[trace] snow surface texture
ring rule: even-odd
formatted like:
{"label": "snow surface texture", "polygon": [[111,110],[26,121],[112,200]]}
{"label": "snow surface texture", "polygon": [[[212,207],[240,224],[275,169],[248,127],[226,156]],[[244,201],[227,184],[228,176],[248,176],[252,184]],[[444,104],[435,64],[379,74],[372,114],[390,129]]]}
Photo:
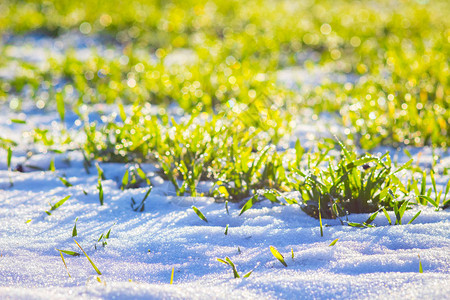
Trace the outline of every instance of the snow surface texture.
{"label": "snow surface texture", "polygon": [[[82,157],[77,151],[55,156],[57,171],[12,173],[13,187],[9,188],[9,173],[4,169],[0,171],[0,279],[0,298],[30,299],[95,298],[125,299],[136,298],[298,298],[384,298],[441,299],[449,296],[450,236],[449,212],[425,209],[412,225],[388,226],[386,219],[380,215],[375,221],[377,228],[358,229],[340,225],[336,220],[325,220],[324,237],[320,237],[318,221],[308,216],[297,206],[274,206],[269,202],[261,202],[239,217],[239,204],[230,204],[228,215],[223,203],[215,203],[212,198],[175,197],[167,181],[156,184],[147,201],[145,212],[134,212],[130,206],[131,196],[140,202],[147,188],[120,190],[118,182],[125,169],[123,164],[102,164],[106,177],[102,184],[105,190],[105,205],[99,206],[95,166],[88,175],[82,165]],[[76,217],[78,234],[76,238],[103,274],[99,283],[95,271],[84,256],[65,258],[71,277],[69,278],[56,248],[81,252],[73,241],[72,231]],[[234,279],[230,268],[215,259],[229,257],[242,275],[256,267],[250,278]],[[282,265],[270,254],[269,245],[275,246],[285,257],[288,267]],[[68,195],[73,196],[49,216],[45,212],[54,202]],[[32,161],[35,166],[48,167],[49,155],[43,155]],[[105,248],[96,239],[111,228],[111,235]],[[208,223],[199,219],[190,206],[197,206],[206,216]],[[363,222],[369,215],[351,215],[351,221]],[[65,187],[58,177],[63,175],[75,186]],[[417,211],[407,211],[404,221],[408,221]],[[174,284],[169,284],[172,267],[175,267]],[[419,254],[425,273],[419,274]],[[144,165],[144,169],[152,174],[150,165]],[[328,246],[336,237],[339,241],[333,246]],[[228,235],[223,234],[228,223]],[[291,259],[291,247],[295,256]],[[0,159],[6,159],[3,152]]]}
{"label": "snow surface texture", "polygon": [[[391,227],[381,213],[374,222],[378,227],[362,229],[343,226],[336,220],[325,220],[324,237],[320,236],[318,221],[308,216],[297,206],[272,205],[269,201],[259,203],[239,217],[240,204],[230,204],[228,215],[223,204],[206,197],[176,197],[172,186],[157,175],[155,166],[143,165],[154,187],[146,203],[144,212],[134,212],[130,206],[132,196],[139,203],[148,189],[142,188],[120,191],[119,183],[127,166],[123,164],[101,164],[107,178],[102,183],[105,195],[104,206],[99,205],[96,168],[91,166],[89,175],[83,167],[82,155],[75,151],[59,154],[36,154],[27,159],[28,146],[22,132],[37,125],[52,126],[59,120],[56,112],[39,110],[26,104],[22,115],[1,107],[0,132],[2,136],[20,142],[13,155],[12,166],[24,165],[25,173],[7,171],[5,151],[0,150],[0,299],[149,299],[154,298],[187,299],[255,299],[260,298],[317,299],[340,298],[363,299],[444,299],[450,296],[450,212],[425,208],[413,224]],[[27,42],[45,49],[32,56],[22,42],[13,40],[10,52],[19,58],[30,57],[42,63],[48,54],[64,52],[67,38],[76,44],[85,42],[68,37],[60,42],[36,40]],[[296,124],[293,138],[286,143],[291,145],[299,137],[303,146],[337,126],[331,116],[321,116],[321,122]],[[286,70],[280,73],[280,80],[292,85],[307,78],[306,85],[320,84],[324,70],[314,70],[311,77],[303,70]],[[75,238],[102,272],[99,283],[96,273],[84,255],[76,257],[65,255],[69,277],[57,249],[81,252],[71,236],[76,217],[78,234]],[[418,149],[408,148],[415,158],[420,157],[420,166],[431,166],[433,152],[428,148]],[[235,263],[241,276],[254,269],[249,278],[235,279],[230,267],[216,260],[227,256]],[[436,168],[448,167],[450,163],[448,152],[439,149],[434,153],[441,157]],[[284,267],[270,252],[269,245],[275,246],[284,256],[288,267]],[[404,162],[408,159],[400,150],[380,148],[379,152],[392,151],[397,162]],[[52,204],[70,194],[70,199],[50,215],[46,214]],[[47,169],[53,157],[57,172],[37,171],[29,166]],[[111,234],[105,247],[96,240],[110,229]],[[193,212],[192,205],[200,209],[209,221],[205,223]],[[66,115],[67,128],[75,129],[75,115]],[[363,222],[369,215],[350,215],[350,221]],[[89,45],[77,46],[81,55],[89,55]],[[416,214],[416,209],[405,213],[404,224]],[[11,124],[11,118],[27,119],[27,124]],[[59,176],[65,177],[74,186],[65,188]],[[436,178],[441,190],[448,176]],[[10,75],[10,69],[1,69],[0,77]],[[173,285],[169,285],[172,267],[175,271]],[[419,254],[425,273],[419,273]],[[200,187],[207,190],[211,183],[201,183]],[[331,80],[342,80],[330,73]],[[177,55],[170,63],[179,63]],[[334,246],[329,246],[334,239],[339,239]],[[223,234],[228,223],[228,235]],[[296,256],[291,259],[291,248]],[[10,188],[10,177],[14,185]]]}

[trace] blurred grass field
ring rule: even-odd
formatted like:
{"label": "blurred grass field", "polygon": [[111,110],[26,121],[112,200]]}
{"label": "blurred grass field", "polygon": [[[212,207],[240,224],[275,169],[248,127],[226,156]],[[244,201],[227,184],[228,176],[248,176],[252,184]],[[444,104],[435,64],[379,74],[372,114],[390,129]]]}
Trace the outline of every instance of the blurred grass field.
{"label": "blurred grass field", "polygon": [[[248,209],[261,197],[277,203],[285,192],[300,191],[305,212],[315,217],[334,218],[344,216],[349,212],[377,213],[386,208],[396,211],[398,225],[412,195],[414,204],[431,204],[438,210],[449,206],[449,183],[443,196],[436,188],[433,174],[448,175],[448,168],[434,170],[438,158],[434,155],[430,170],[422,170],[410,162],[400,167],[388,154],[359,156],[356,149],[370,150],[383,144],[392,148],[407,146],[429,146],[447,150],[450,140],[450,26],[448,1],[260,1],[13,1],[5,0],[0,5],[1,54],[0,59],[0,103],[18,113],[31,102],[36,110],[57,112],[62,123],[36,127],[23,135],[50,152],[81,150],[85,158],[86,172],[93,161],[130,163],[130,167],[122,178],[122,189],[150,183],[139,164],[149,162],[156,165],[163,179],[172,183],[178,196],[203,194],[197,190],[200,180],[213,183],[208,195],[224,201],[239,201],[250,198],[244,208]],[[300,117],[320,126],[327,115],[340,126],[331,135],[337,139],[318,138],[311,149],[306,149],[291,137]],[[11,155],[16,142],[0,136],[0,145]],[[404,170],[419,173],[405,181],[397,174]],[[75,114],[78,118],[68,126],[67,113]],[[284,196],[285,204],[300,204],[297,200]],[[428,173],[434,188],[425,189]],[[11,123],[25,124],[25,119],[12,119]],[[90,119],[92,111],[99,115],[98,119]],[[360,226],[368,227],[371,219]]]}
{"label": "blurred grass field", "polygon": [[[449,22],[450,4],[445,1],[148,1],[5,1],[0,4],[0,31],[4,36],[41,35],[56,37],[68,32],[78,31],[87,36],[102,37],[102,42],[112,46],[120,46],[128,61],[119,60],[107,61],[100,55],[90,57],[86,63],[67,52],[61,61],[49,59],[50,67],[43,70],[23,62],[23,74],[11,80],[2,80],[0,88],[2,99],[7,99],[8,94],[20,92],[25,85],[31,85],[36,95],[43,81],[53,82],[62,78],[78,92],[79,102],[87,103],[106,102],[169,104],[175,102],[189,113],[193,110],[209,112],[221,112],[230,99],[257,107],[258,113],[270,116],[274,109],[288,113],[309,106],[316,112],[336,112],[344,125],[352,128],[351,139],[364,148],[372,148],[378,144],[401,145],[430,145],[448,147],[450,134],[450,73],[449,69],[450,31]],[[323,65],[333,72],[357,76],[353,82],[331,82],[309,89],[300,86],[298,91],[288,90],[276,81],[277,71],[294,66],[298,66],[308,69]],[[189,63],[175,66],[164,65],[164,58],[180,49],[190,49],[194,54]],[[14,60],[7,55],[8,43],[3,42],[0,66]],[[154,60],[141,60],[138,54],[143,48]],[[64,93],[61,89],[54,93]]]}

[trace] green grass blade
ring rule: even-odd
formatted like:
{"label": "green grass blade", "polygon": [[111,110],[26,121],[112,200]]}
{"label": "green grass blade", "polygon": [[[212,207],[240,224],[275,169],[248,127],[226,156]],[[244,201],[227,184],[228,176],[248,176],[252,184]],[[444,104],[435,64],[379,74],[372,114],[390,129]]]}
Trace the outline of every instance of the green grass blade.
{"label": "green grass blade", "polygon": [[363,223],[367,224],[371,224],[375,219],[379,212],[379,210],[375,212]]}
{"label": "green grass blade", "polygon": [[76,218],[72,233],[72,237],[76,237],[77,235],[77,230],[76,226],[78,218]]}
{"label": "green grass blade", "polygon": [[[57,202],[56,204],[52,205],[51,206],[50,211],[56,210],[58,208],[66,202],[71,196],[72,195],[69,195],[65,197]],[[45,212],[49,215],[52,214],[48,211]]]}
{"label": "green grass blade", "polygon": [[102,233],[97,241],[98,242],[100,242],[104,235],[104,233]]}
{"label": "green grass blade", "polygon": [[98,163],[95,163],[96,169],[97,167],[98,176],[101,180],[105,180],[106,179],[104,173],[103,169],[100,167]]}
{"label": "green grass blade", "polygon": [[12,151],[11,147],[8,147],[7,152],[7,166],[9,171],[11,171],[11,163],[12,155]]}
{"label": "green grass blade", "polygon": [[395,174],[407,168],[410,168],[408,167],[412,164],[413,160],[414,159],[410,159],[409,161],[391,173],[391,174]]}
{"label": "green grass blade", "polygon": [[388,221],[389,225],[392,225],[392,222],[390,217],[388,213],[384,207],[382,209],[384,214]]}
{"label": "green grass blade", "polygon": [[119,115],[123,122],[125,123],[127,117],[125,111],[124,107],[122,103],[119,103],[118,105],[119,111]]}
{"label": "green grass blade", "polygon": [[414,216],[407,224],[410,224],[420,215],[421,211],[421,210],[417,212]]}
{"label": "green grass blade", "polygon": [[68,255],[75,256],[80,256],[81,254],[77,252],[68,250],[56,249],[57,250]]}
{"label": "green grass blade", "polygon": [[192,208],[197,215],[200,219],[206,222],[208,222],[206,218],[200,210],[194,206],[192,206]]}
{"label": "green grass blade", "polygon": [[9,120],[13,123],[20,124],[26,124],[26,121],[25,120],[17,119],[11,119]]}
{"label": "green grass blade", "polygon": [[318,210],[319,218],[320,232],[322,238],[323,236],[323,226],[322,222],[321,209],[321,200],[319,196],[318,205]]}
{"label": "green grass blade", "polygon": [[419,259],[419,273],[423,273],[423,267],[421,261],[420,255],[418,255]]}
{"label": "green grass blade", "polygon": [[334,240],[328,245],[330,246],[334,246],[337,242],[339,239],[338,238]]}
{"label": "green grass blade", "polygon": [[275,247],[271,246],[269,247],[271,252],[274,257],[280,261],[280,263],[282,263],[286,268],[287,266],[287,265],[285,261],[283,256],[281,254]]}
{"label": "green grass blade", "polygon": [[225,230],[224,234],[227,235],[228,233],[229,224],[227,224]]}
{"label": "green grass blade", "polygon": [[75,239],[74,241],[82,251],[85,255],[88,260],[94,269],[97,273],[98,275],[102,275],[102,274],[95,264],[94,263],[83,249]]}
{"label": "green grass blade", "polygon": [[65,267],[70,278],[71,278],[71,276],[65,261],[63,256],[62,251],[58,250],[60,254],[62,261]]}
{"label": "green grass blade", "polygon": [[422,173],[422,177],[421,186],[420,195],[425,195],[426,191],[426,173],[424,170]]}
{"label": "green grass blade", "polygon": [[222,259],[218,258],[217,257],[217,261],[218,261],[227,265],[228,265],[230,264],[226,261]]}
{"label": "green grass blade", "polygon": [[232,268],[234,276],[234,278],[240,278],[240,277],[234,264],[227,256],[225,259],[226,261]]}
{"label": "green grass blade", "polygon": [[54,158],[52,158],[49,165],[49,171],[54,172],[55,172],[56,168],[55,167]]}
{"label": "green grass blade", "polygon": [[129,180],[129,172],[127,169],[122,179],[121,191],[122,189],[123,191],[128,184]]}
{"label": "green grass blade", "polygon": [[170,284],[173,284],[174,274],[174,266],[172,269],[170,281]]}
{"label": "green grass blade", "polygon": [[247,273],[243,275],[243,278],[247,278],[250,277],[250,276],[253,272],[255,270],[252,270]]}
{"label": "green grass blade", "polygon": [[433,169],[432,171],[431,169],[430,174],[431,180],[433,188],[434,192],[435,190],[436,201],[439,205],[439,199],[437,197],[437,191],[435,178]]}
{"label": "green grass blade", "polygon": [[258,196],[257,194],[255,195],[248,200],[242,208],[239,214],[239,216],[243,214],[246,210],[250,209],[257,201],[258,200]]}
{"label": "green grass blade", "polygon": [[419,195],[418,197],[422,199],[426,199],[425,200],[436,208],[438,208],[439,204],[434,201],[431,197],[424,195]]}
{"label": "green grass blade", "polygon": [[69,187],[74,186],[69,182],[63,177],[59,177],[60,181],[67,187]]}
{"label": "green grass blade", "polygon": [[99,199],[100,205],[103,205],[104,203],[104,195],[101,179],[99,176],[98,180],[98,184],[97,188],[99,192]]}
{"label": "green grass blade", "polygon": [[61,123],[64,123],[65,117],[65,106],[63,97],[62,93],[57,93],[56,96],[57,111],[58,111],[60,117]]}
{"label": "green grass blade", "polygon": [[447,183],[445,191],[445,195],[444,196],[443,201],[444,203],[447,199],[447,196],[450,190],[450,179]]}

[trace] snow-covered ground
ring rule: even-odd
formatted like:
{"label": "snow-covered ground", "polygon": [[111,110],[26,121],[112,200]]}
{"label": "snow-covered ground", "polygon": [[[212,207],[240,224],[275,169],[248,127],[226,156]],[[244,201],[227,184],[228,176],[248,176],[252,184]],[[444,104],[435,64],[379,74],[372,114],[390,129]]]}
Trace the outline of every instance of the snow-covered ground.
{"label": "snow-covered ground", "polygon": [[[231,204],[227,214],[223,203],[215,203],[212,198],[175,197],[167,182],[157,184],[147,200],[145,212],[135,212],[130,208],[131,196],[140,201],[146,192],[146,188],[120,190],[117,183],[126,166],[119,164],[102,164],[107,179],[103,183],[106,203],[100,207],[97,188],[97,174],[94,166],[88,175],[82,165],[82,158],[79,153],[73,152],[57,156],[55,161],[58,169],[55,173],[38,171],[12,174],[13,187],[9,188],[9,173],[4,169],[0,171],[0,298],[44,299],[81,298],[227,298],[382,298],[441,299],[448,297],[450,290],[450,227],[448,211],[435,212],[426,208],[413,224],[398,226],[388,226],[386,219],[379,215],[375,221],[377,228],[358,229],[340,225],[337,220],[327,220],[323,238],[320,234],[318,221],[308,216],[297,206],[274,206],[267,202],[260,203],[239,217],[239,204]],[[67,273],[56,248],[81,252],[73,240],[72,231],[76,217],[78,234],[76,238],[103,274],[99,283],[96,273],[84,256],[65,258],[71,277]],[[234,262],[242,275],[256,267],[250,278],[234,279],[231,268],[215,260],[227,256]],[[278,262],[268,249],[272,244],[286,257],[287,268]],[[45,212],[58,200],[68,195],[72,197],[49,216]],[[102,233],[106,233],[111,227],[111,234],[105,247],[96,241]],[[201,220],[192,209],[193,204],[208,218],[208,223]],[[64,174],[73,187],[65,187],[57,177]],[[351,215],[351,220],[363,222],[368,215]],[[33,162],[44,166],[49,161],[42,156]],[[172,267],[175,269],[173,286],[169,284]],[[405,221],[411,218],[416,211],[406,211]],[[425,273],[419,273],[419,254]],[[333,247],[328,245],[335,239],[340,239]],[[228,223],[228,235],[223,234]],[[291,259],[291,247],[295,258]]]}
{"label": "snow-covered ground", "polygon": [[[422,212],[412,224],[391,227],[381,213],[374,222],[378,227],[361,229],[341,225],[338,220],[325,220],[324,237],[320,236],[318,220],[309,217],[297,205],[285,206],[273,205],[268,201],[259,203],[239,217],[240,204],[229,204],[229,215],[224,204],[207,197],[176,197],[170,184],[157,175],[155,167],[149,164],[143,166],[154,186],[142,212],[134,212],[130,206],[132,197],[139,202],[147,191],[146,187],[121,191],[119,182],[128,166],[124,164],[102,163],[106,178],[102,183],[104,190],[104,206],[99,205],[96,168],[91,166],[89,174],[84,170],[82,153],[72,151],[61,154],[34,154],[27,159],[28,146],[21,132],[37,125],[46,126],[57,123],[59,114],[28,107],[21,116],[2,105],[0,109],[0,136],[20,142],[14,151],[13,168],[23,164],[25,172],[7,172],[6,151],[0,150],[0,299],[149,299],[153,298],[232,299],[278,298],[299,299],[387,299],[447,299],[450,293],[450,212],[421,207],[405,212],[404,224],[421,208]],[[322,116],[321,122],[297,123],[294,136],[287,144],[300,138],[303,145],[338,128],[330,116]],[[69,276],[57,249],[81,252],[71,235],[77,217],[78,242],[103,274],[99,277],[84,255],[76,257],[65,255]],[[433,161],[431,148],[408,149],[415,158],[420,157],[420,166],[429,167]],[[232,269],[216,259],[226,257],[233,261],[241,275],[254,270],[249,278],[234,279]],[[285,70],[279,80],[301,80],[308,77],[304,70]],[[440,156],[436,169],[450,166],[448,151],[438,150],[434,153]],[[392,151],[396,161],[405,162],[408,157],[401,151],[380,147],[379,152]],[[284,267],[270,252],[269,246],[274,246],[283,254],[288,266]],[[47,215],[50,206],[68,195],[72,196],[62,206]],[[37,171],[26,166],[48,168],[53,157],[57,171]],[[192,205],[200,209],[209,221],[205,223],[193,212]],[[110,229],[111,233],[105,247],[97,240]],[[354,215],[348,217],[355,222],[364,222],[369,215]],[[76,117],[68,112],[66,120],[68,128],[73,126]],[[321,78],[321,71],[314,71],[311,86]],[[28,55],[17,42],[13,53]],[[440,190],[449,178],[443,176],[437,178]],[[61,183],[60,176],[65,177],[73,186],[68,188]],[[14,124],[9,119],[27,119],[27,124]],[[63,51],[62,45],[51,45],[55,51]],[[419,274],[419,254],[424,272]],[[173,285],[169,284],[173,267],[174,271]],[[337,238],[337,244],[329,246]]]}

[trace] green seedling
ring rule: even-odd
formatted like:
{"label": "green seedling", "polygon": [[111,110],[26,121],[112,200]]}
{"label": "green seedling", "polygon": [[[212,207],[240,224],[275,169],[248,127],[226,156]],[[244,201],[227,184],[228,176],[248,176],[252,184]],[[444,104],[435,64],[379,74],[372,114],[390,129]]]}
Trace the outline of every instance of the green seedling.
{"label": "green seedling", "polygon": [[98,163],[95,163],[96,168],[98,173],[98,178],[102,180],[106,180],[106,177],[105,177],[103,169],[102,169]]}
{"label": "green seedling", "polygon": [[419,273],[423,273],[423,269],[421,261],[420,255],[418,255],[419,261]]}
{"label": "green seedling", "polygon": [[56,169],[55,166],[54,158],[52,158],[49,165],[49,171],[54,172],[55,172]]}
{"label": "green seedling", "polygon": [[66,263],[63,256],[62,251],[58,250],[60,254],[62,261],[65,267],[69,277],[71,278],[71,276]]}
{"label": "green seedling", "polygon": [[[434,206],[436,211],[438,211],[441,207],[445,209],[446,208],[450,205],[450,196],[448,200],[447,197],[450,190],[450,180],[448,181],[446,185],[445,190],[443,197],[442,196],[443,190],[442,190],[438,192],[433,169],[432,171],[431,169],[430,176],[435,196],[434,199],[431,196],[430,190],[426,195],[425,192],[425,187],[421,188],[421,193],[422,194],[418,195],[419,201],[419,203],[421,199],[429,203],[433,206]],[[425,184],[425,179],[423,176],[422,181],[422,186],[426,185]],[[441,202],[442,200],[442,204],[441,206]]]}
{"label": "green seedling", "polygon": [[[350,222],[346,221],[347,225],[351,226],[352,227],[366,228],[371,227],[375,227],[375,226],[371,224],[373,222],[380,211],[381,210],[378,210],[369,216],[369,217],[366,221],[362,223]],[[383,207],[384,211],[387,211],[384,209]],[[386,213],[387,215],[387,212]]]}
{"label": "green seedling", "polygon": [[[107,244],[107,240],[109,239],[112,227],[107,231],[107,233],[106,234],[102,233],[99,237],[97,241],[97,243],[101,242],[102,243],[102,247],[105,247]],[[115,224],[114,222],[113,227]],[[96,244],[95,247],[96,249]]]}
{"label": "green seedling", "polygon": [[287,267],[287,265],[284,259],[283,255],[281,255],[281,254],[275,247],[271,246],[269,247],[272,254],[278,261],[286,267]]}
{"label": "green seedling", "polygon": [[104,193],[102,184],[102,180],[105,180],[105,178],[103,170],[99,165],[100,164],[96,163],[96,167],[98,172],[98,183],[97,188],[99,192],[99,199],[100,205],[103,205],[104,203]]}
{"label": "green seedling", "polygon": [[69,196],[67,196],[63,198],[53,205],[50,203],[49,202],[50,207],[51,207],[49,211],[45,211],[47,215],[51,215],[52,213],[50,212],[55,210],[66,202],[71,196],[70,194]]}
{"label": "green seedling", "polygon": [[9,176],[10,185],[12,188],[13,184],[13,183],[11,175],[11,168],[12,170],[11,165],[12,155],[12,151],[11,147],[8,147],[7,152],[7,164]]}
{"label": "green seedling", "polygon": [[122,179],[121,188],[122,190],[130,188],[135,188],[139,187],[140,184],[144,182],[148,185],[150,185],[150,181],[144,171],[139,167],[133,167],[126,170]]}
{"label": "green seedling", "polygon": [[26,124],[26,121],[25,120],[17,119],[11,119],[9,120],[13,123],[20,124]]}
{"label": "green seedling", "polygon": [[98,183],[97,188],[99,192],[99,199],[100,205],[103,205],[104,203],[104,193],[101,179],[99,176],[98,181]]}
{"label": "green seedling", "polygon": [[143,212],[145,208],[145,202],[149,195],[153,187],[151,186],[150,186],[143,198],[139,204],[138,205],[132,196],[131,199],[131,208],[135,211]]}
{"label": "green seedling", "polygon": [[254,204],[258,202],[258,196],[257,194],[253,196],[244,204],[244,205],[241,210],[239,214],[239,216],[243,214],[246,210],[250,209]]}
{"label": "green seedling", "polygon": [[338,238],[334,240],[329,244],[330,247],[335,245],[339,239]]}
{"label": "green seedling", "polygon": [[57,110],[59,114],[61,123],[64,124],[65,116],[65,106],[63,97],[62,93],[56,93],[56,97]]}
{"label": "green seedling", "polygon": [[60,181],[65,185],[63,186],[69,187],[73,186],[67,179],[63,177],[59,177]]}
{"label": "green seedling", "polygon": [[74,241],[77,245],[82,251],[94,269],[97,273],[98,275],[102,275],[102,273],[100,271],[91,259],[87,254],[76,240],[74,240]]}
{"label": "green seedling", "polygon": [[[218,259],[216,260],[227,265],[231,267],[233,272],[234,278],[240,278],[240,276],[237,270],[235,264],[228,258],[230,257],[225,257],[225,259],[216,258]],[[254,269],[244,275],[243,274],[243,278],[248,278],[256,268],[258,265],[254,268]]]}
{"label": "green seedling", "polygon": [[77,229],[76,225],[77,225],[78,218],[76,218],[74,226],[72,232],[72,237],[76,237],[78,233],[77,234]]}
{"label": "green seedling", "polygon": [[170,284],[173,284],[174,276],[174,266],[172,269],[170,281]]}
{"label": "green seedling", "polygon": [[227,235],[228,233],[229,224],[227,224],[225,230],[224,234]]}
{"label": "green seedling", "polygon": [[208,222],[206,218],[200,210],[194,206],[192,206],[192,208],[197,215],[200,219],[206,222]]}

